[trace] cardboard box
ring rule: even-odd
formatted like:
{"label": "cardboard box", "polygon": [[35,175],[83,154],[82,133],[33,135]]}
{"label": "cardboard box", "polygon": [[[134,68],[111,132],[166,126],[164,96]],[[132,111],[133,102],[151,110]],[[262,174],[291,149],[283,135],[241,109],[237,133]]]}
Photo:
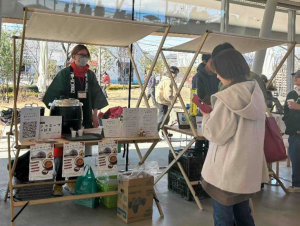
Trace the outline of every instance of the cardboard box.
{"label": "cardboard box", "polygon": [[131,174],[127,173],[119,175],[118,194],[118,201],[117,214],[121,219],[127,223],[135,222],[144,220],[148,219],[152,219],[153,205],[153,195],[154,177],[150,175],[143,171],[136,176],[128,176]]}

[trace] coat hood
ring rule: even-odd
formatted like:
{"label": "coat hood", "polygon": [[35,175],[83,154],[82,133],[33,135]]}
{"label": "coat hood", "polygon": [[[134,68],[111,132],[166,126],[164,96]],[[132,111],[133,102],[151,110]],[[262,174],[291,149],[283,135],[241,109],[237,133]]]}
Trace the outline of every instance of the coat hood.
{"label": "coat hood", "polygon": [[265,104],[264,97],[260,88],[256,81],[245,81],[247,82],[238,83],[233,85],[222,91],[217,93],[212,96],[211,101],[213,106],[217,99],[221,100],[230,110],[244,118],[252,120],[257,120],[261,119],[265,117]]}

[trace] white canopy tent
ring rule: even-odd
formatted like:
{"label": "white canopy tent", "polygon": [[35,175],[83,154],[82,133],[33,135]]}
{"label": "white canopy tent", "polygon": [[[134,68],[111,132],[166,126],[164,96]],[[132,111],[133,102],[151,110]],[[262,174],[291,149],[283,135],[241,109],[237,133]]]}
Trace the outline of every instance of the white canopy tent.
{"label": "white canopy tent", "polygon": [[143,23],[135,21],[113,19],[84,15],[47,11],[49,10],[37,10],[35,9],[26,26],[26,30],[25,39],[35,39],[56,42],[81,43],[95,45],[107,46],[126,47],[135,42],[149,35],[153,32],[159,29],[168,26],[157,24]]}
{"label": "white canopy tent", "polygon": [[[265,49],[276,46],[282,45],[288,42],[284,40],[278,40],[266,38],[262,38],[250,36],[246,36],[235,34],[231,34],[218,32],[212,31],[214,32],[210,32],[200,52],[208,54],[208,53],[212,53],[213,49],[218,45],[227,42],[233,45],[235,49],[242,53],[247,53]],[[185,52],[194,53],[196,52],[196,48],[200,43],[203,36],[194,39],[190,41],[174,47],[169,48],[163,50],[168,51]]]}
{"label": "white canopy tent", "polygon": [[[136,73],[141,90],[141,94],[144,99],[146,106],[150,107],[145,94],[146,85],[143,85],[141,80],[130,49],[131,44],[143,38],[160,29],[165,30],[157,52],[154,58],[148,75],[152,74],[155,65],[167,36],[170,29],[170,25],[162,24],[145,23],[134,21],[113,19],[93,16],[68,13],[57,12],[45,10],[28,8],[24,8],[23,28],[22,37],[13,36],[14,58],[14,112],[15,138],[18,142],[17,111],[17,102],[23,57],[24,43],[25,39],[44,41],[59,42],[78,43],[94,45],[101,45],[121,47],[127,48],[128,54],[131,58],[133,67]],[[28,205],[41,204],[83,198],[87,198],[83,195],[84,197],[75,196],[69,197],[63,197],[31,201],[27,203],[23,202],[16,202],[11,198],[11,211],[12,225],[15,225],[14,207]],[[10,136],[13,136],[12,129],[13,125],[12,123],[8,137],[9,178],[9,189],[7,189],[5,200],[7,200],[8,190],[12,198],[13,196],[13,189],[16,188],[12,183],[12,178],[20,151],[24,147],[17,143],[16,146],[17,152],[13,166],[11,165],[10,144]],[[153,143],[144,156],[140,152],[137,143],[134,143],[140,159],[139,165],[143,164],[160,139],[156,138],[148,141]],[[18,74],[16,72],[16,39],[21,39],[21,47]],[[154,198],[160,214],[163,218],[163,212],[154,190]],[[94,197],[99,197],[99,194],[88,194],[89,198]],[[56,182],[43,182],[34,185],[42,185]],[[27,21],[28,12],[32,12],[31,18]],[[146,84],[148,83],[150,76],[147,76]],[[112,191],[107,195],[114,195]],[[24,185],[18,185],[19,188]]]}

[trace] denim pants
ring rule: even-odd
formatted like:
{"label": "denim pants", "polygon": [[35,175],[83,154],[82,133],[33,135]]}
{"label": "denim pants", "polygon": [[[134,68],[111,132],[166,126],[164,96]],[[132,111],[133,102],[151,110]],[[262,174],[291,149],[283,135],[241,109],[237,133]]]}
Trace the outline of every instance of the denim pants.
{"label": "denim pants", "polygon": [[102,91],[105,97],[108,98],[106,90],[107,86],[107,85],[105,82],[102,88]]}
{"label": "denim pants", "polygon": [[289,145],[289,156],[292,163],[292,186],[299,187],[300,187],[300,136],[290,135],[288,139]]}
{"label": "denim pants", "polygon": [[[54,157],[54,168],[53,175],[55,179],[55,181],[62,181],[66,179],[63,177],[62,176],[62,172],[63,158],[61,157]],[[76,177],[71,177],[67,179],[72,180],[77,179],[77,177]],[[62,186],[64,184],[57,184]]]}
{"label": "denim pants", "polygon": [[249,204],[249,200],[244,201],[231,206],[225,206],[213,199],[212,200],[213,206],[213,210],[214,226],[233,226],[235,222],[235,226],[255,226],[255,224],[252,216],[251,215],[251,210]]}
{"label": "denim pants", "polygon": [[149,101],[150,97],[151,97],[153,105],[156,106],[155,93],[155,87],[151,88],[148,88],[147,98]]}
{"label": "denim pants", "polygon": [[[158,132],[160,129],[160,127],[163,121],[168,110],[168,106],[167,105],[163,105],[158,103],[156,105],[158,109]],[[168,123],[170,119],[170,116],[168,116],[165,122],[165,124],[169,124]]]}

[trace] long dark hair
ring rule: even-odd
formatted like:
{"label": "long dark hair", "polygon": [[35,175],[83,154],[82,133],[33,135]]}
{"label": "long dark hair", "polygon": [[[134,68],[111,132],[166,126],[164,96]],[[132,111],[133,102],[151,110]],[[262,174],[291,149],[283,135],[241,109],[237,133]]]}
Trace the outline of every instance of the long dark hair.
{"label": "long dark hair", "polygon": [[231,80],[231,84],[230,85],[236,84],[237,83],[246,81],[246,76],[250,74],[250,69],[245,59],[242,54],[238,51],[234,49],[227,49],[217,54],[217,55],[213,60],[213,64],[216,71],[222,78],[229,80]]}

